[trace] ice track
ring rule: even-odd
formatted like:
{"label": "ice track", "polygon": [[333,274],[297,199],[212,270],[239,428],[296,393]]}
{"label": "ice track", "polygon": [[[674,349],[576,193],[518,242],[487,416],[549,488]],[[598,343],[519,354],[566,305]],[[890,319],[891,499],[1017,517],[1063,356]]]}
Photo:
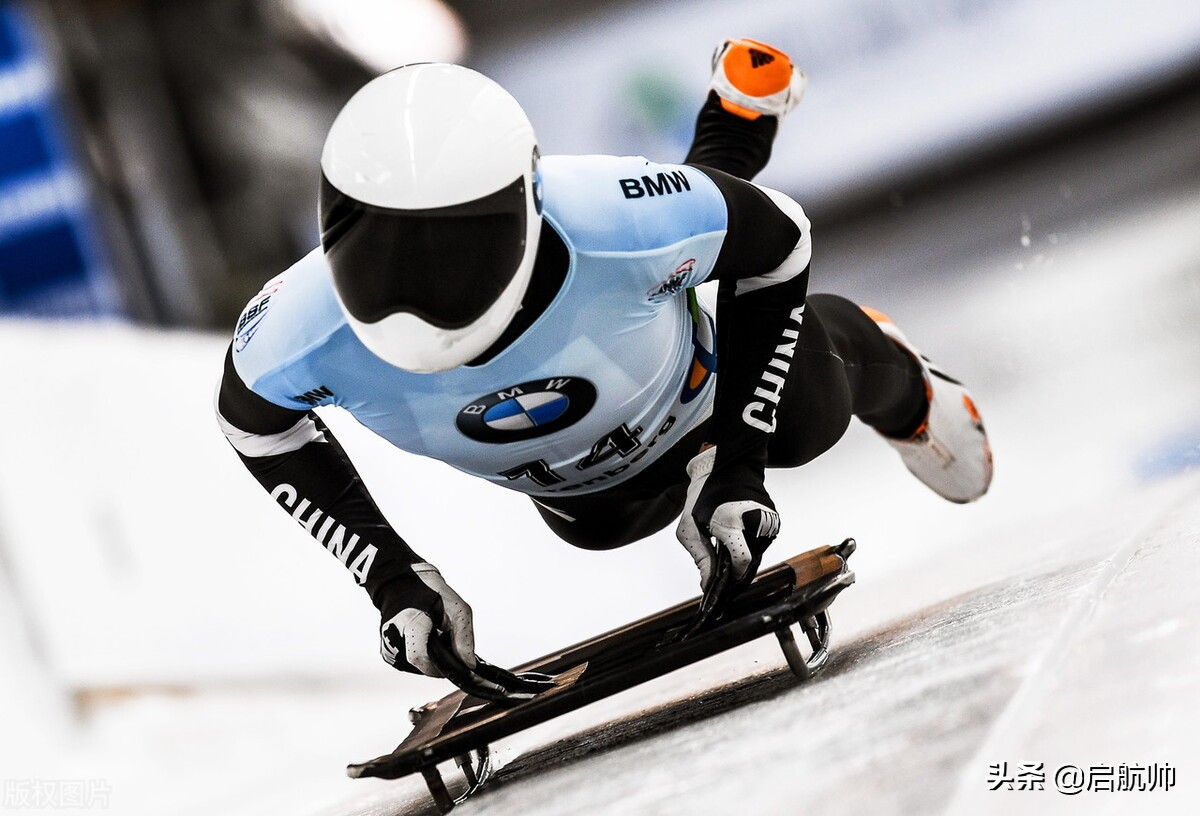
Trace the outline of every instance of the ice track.
{"label": "ice track", "polygon": [[[769,642],[747,647],[608,701],[606,714],[581,712],[554,732],[532,732],[506,751],[510,758],[491,784],[460,809],[463,814],[641,813],[672,814],[727,813],[791,814],[926,813],[1107,812],[1134,805],[1154,813],[1193,813],[1198,800],[1190,785],[1157,794],[1093,793],[1072,799],[1053,791],[989,791],[988,772],[992,763],[1044,762],[1047,767],[1172,762],[1181,780],[1200,768],[1194,709],[1200,672],[1195,650],[1200,602],[1191,584],[1200,567],[1200,478],[1192,476],[1140,495],[1136,507],[1117,508],[1126,526],[1082,525],[1071,540],[1031,535],[986,569],[963,563],[970,554],[944,555],[894,578],[917,599],[949,596],[902,615],[881,629],[868,624],[877,600],[847,591],[838,602],[843,634],[823,676],[798,687]],[[321,815],[433,814],[419,780],[407,780]],[[745,665],[757,669],[749,678],[731,679]]]}

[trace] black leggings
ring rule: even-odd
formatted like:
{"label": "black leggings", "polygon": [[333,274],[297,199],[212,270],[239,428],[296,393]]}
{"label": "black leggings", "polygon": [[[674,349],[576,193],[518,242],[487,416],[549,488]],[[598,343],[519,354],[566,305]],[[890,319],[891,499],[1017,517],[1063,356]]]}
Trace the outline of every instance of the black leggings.
{"label": "black leggings", "polygon": [[[874,321],[852,302],[837,295],[813,294],[807,298],[804,318],[768,452],[768,467],[791,468],[805,464],[831,448],[843,436],[852,415],[887,435],[902,436],[917,427],[928,408],[920,365],[883,334]],[[565,541],[585,549],[612,549],[643,538],[669,525],[683,509],[688,479],[685,466],[709,437],[707,421],[684,436],[647,469],[623,483],[603,491],[572,497],[538,497],[534,504],[549,527]]]}

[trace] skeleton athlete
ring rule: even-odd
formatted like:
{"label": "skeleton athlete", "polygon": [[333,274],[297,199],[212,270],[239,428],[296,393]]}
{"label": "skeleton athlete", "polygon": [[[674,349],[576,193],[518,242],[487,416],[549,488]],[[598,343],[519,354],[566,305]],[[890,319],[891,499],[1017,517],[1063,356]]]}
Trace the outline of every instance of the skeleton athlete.
{"label": "skeleton athlete", "polygon": [[[381,654],[398,669],[448,677],[467,691],[495,695],[512,690],[475,655],[470,607],[382,516],[339,443],[311,409],[337,405],[388,442],[530,496],[551,531],[573,545],[590,549],[618,548],[678,521],[677,536],[699,568],[701,585],[719,607],[752,578],[781,521],[764,484],[764,469],[799,467],[833,446],[855,415],[898,450],[909,470],[942,497],[964,503],[982,496],[991,482],[991,455],[982,423],[967,391],[932,365],[884,315],[833,295],[807,294],[812,250],[809,220],[791,197],[750,182],[767,163],[780,119],[798,104],[805,77],[782,51],[750,39],[721,45],[690,150],[682,164],[659,164],[638,156],[539,156],[533,128],[517,102],[492,80],[463,67],[443,64],[406,65],[369,82],[347,103],[332,126],[321,157],[320,246],[264,286],[238,320],[217,398],[218,423],[244,463],[273,498],[349,569],[381,613]],[[715,317],[693,292],[705,281],[719,282]]]}

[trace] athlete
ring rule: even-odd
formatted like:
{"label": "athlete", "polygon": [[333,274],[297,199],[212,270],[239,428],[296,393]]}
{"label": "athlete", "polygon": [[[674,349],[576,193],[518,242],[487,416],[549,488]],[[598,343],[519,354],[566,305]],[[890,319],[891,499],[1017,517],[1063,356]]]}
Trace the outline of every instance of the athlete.
{"label": "athlete", "polygon": [[[311,409],[337,405],[390,443],[530,496],[550,529],[572,545],[592,549],[621,547],[678,521],[677,536],[698,566],[707,609],[716,614],[753,576],[781,521],[763,482],[766,467],[799,467],[834,445],[855,415],[896,448],[910,471],[947,500],[966,503],[984,494],[991,480],[991,455],[983,425],[967,391],[932,365],[885,316],[833,295],[807,295],[811,249],[810,221],[792,198],[749,181],[766,165],[780,120],[799,103],[805,77],[782,51],[752,40],[735,40],[719,47],[691,149],[682,164],[658,164],[641,157],[539,155],[533,128],[517,102],[493,81],[464,67],[442,64],[406,65],[369,82],[346,105],[331,128],[321,157],[320,246],[266,285],[239,317],[217,398],[218,423],[246,466],[276,501],[347,567],[381,613],[381,655],[398,669],[448,677],[467,691],[490,698],[532,693],[518,679],[475,656],[470,607],[382,516],[341,446]],[[706,281],[719,282],[715,319],[693,290]]]}

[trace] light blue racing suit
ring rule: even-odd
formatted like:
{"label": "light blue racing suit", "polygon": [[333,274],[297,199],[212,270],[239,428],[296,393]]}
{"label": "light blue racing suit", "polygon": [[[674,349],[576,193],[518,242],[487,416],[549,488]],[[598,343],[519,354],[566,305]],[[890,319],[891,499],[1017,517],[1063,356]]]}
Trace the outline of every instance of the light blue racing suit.
{"label": "light blue racing suit", "polygon": [[569,269],[558,295],[519,340],[483,364],[434,373],[410,373],[383,362],[364,347],[347,324],[333,292],[329,268],[319,247],[266,286],[240,316],[232,353],[236,372],[251,390],[278,406],[302,411],[317,405],[337,405],[396,447],[443,461],[462,471],[531,495],[582,494],[613,486],[636,475],[711,412],[716,366],[713,323],[689,290],[707,278],[719,254],[726,231],[726,205],[719,190],[707,175],[689,166],[656,164],[640,157],[554,156],[543,159],[544,217],[568,247]]}

